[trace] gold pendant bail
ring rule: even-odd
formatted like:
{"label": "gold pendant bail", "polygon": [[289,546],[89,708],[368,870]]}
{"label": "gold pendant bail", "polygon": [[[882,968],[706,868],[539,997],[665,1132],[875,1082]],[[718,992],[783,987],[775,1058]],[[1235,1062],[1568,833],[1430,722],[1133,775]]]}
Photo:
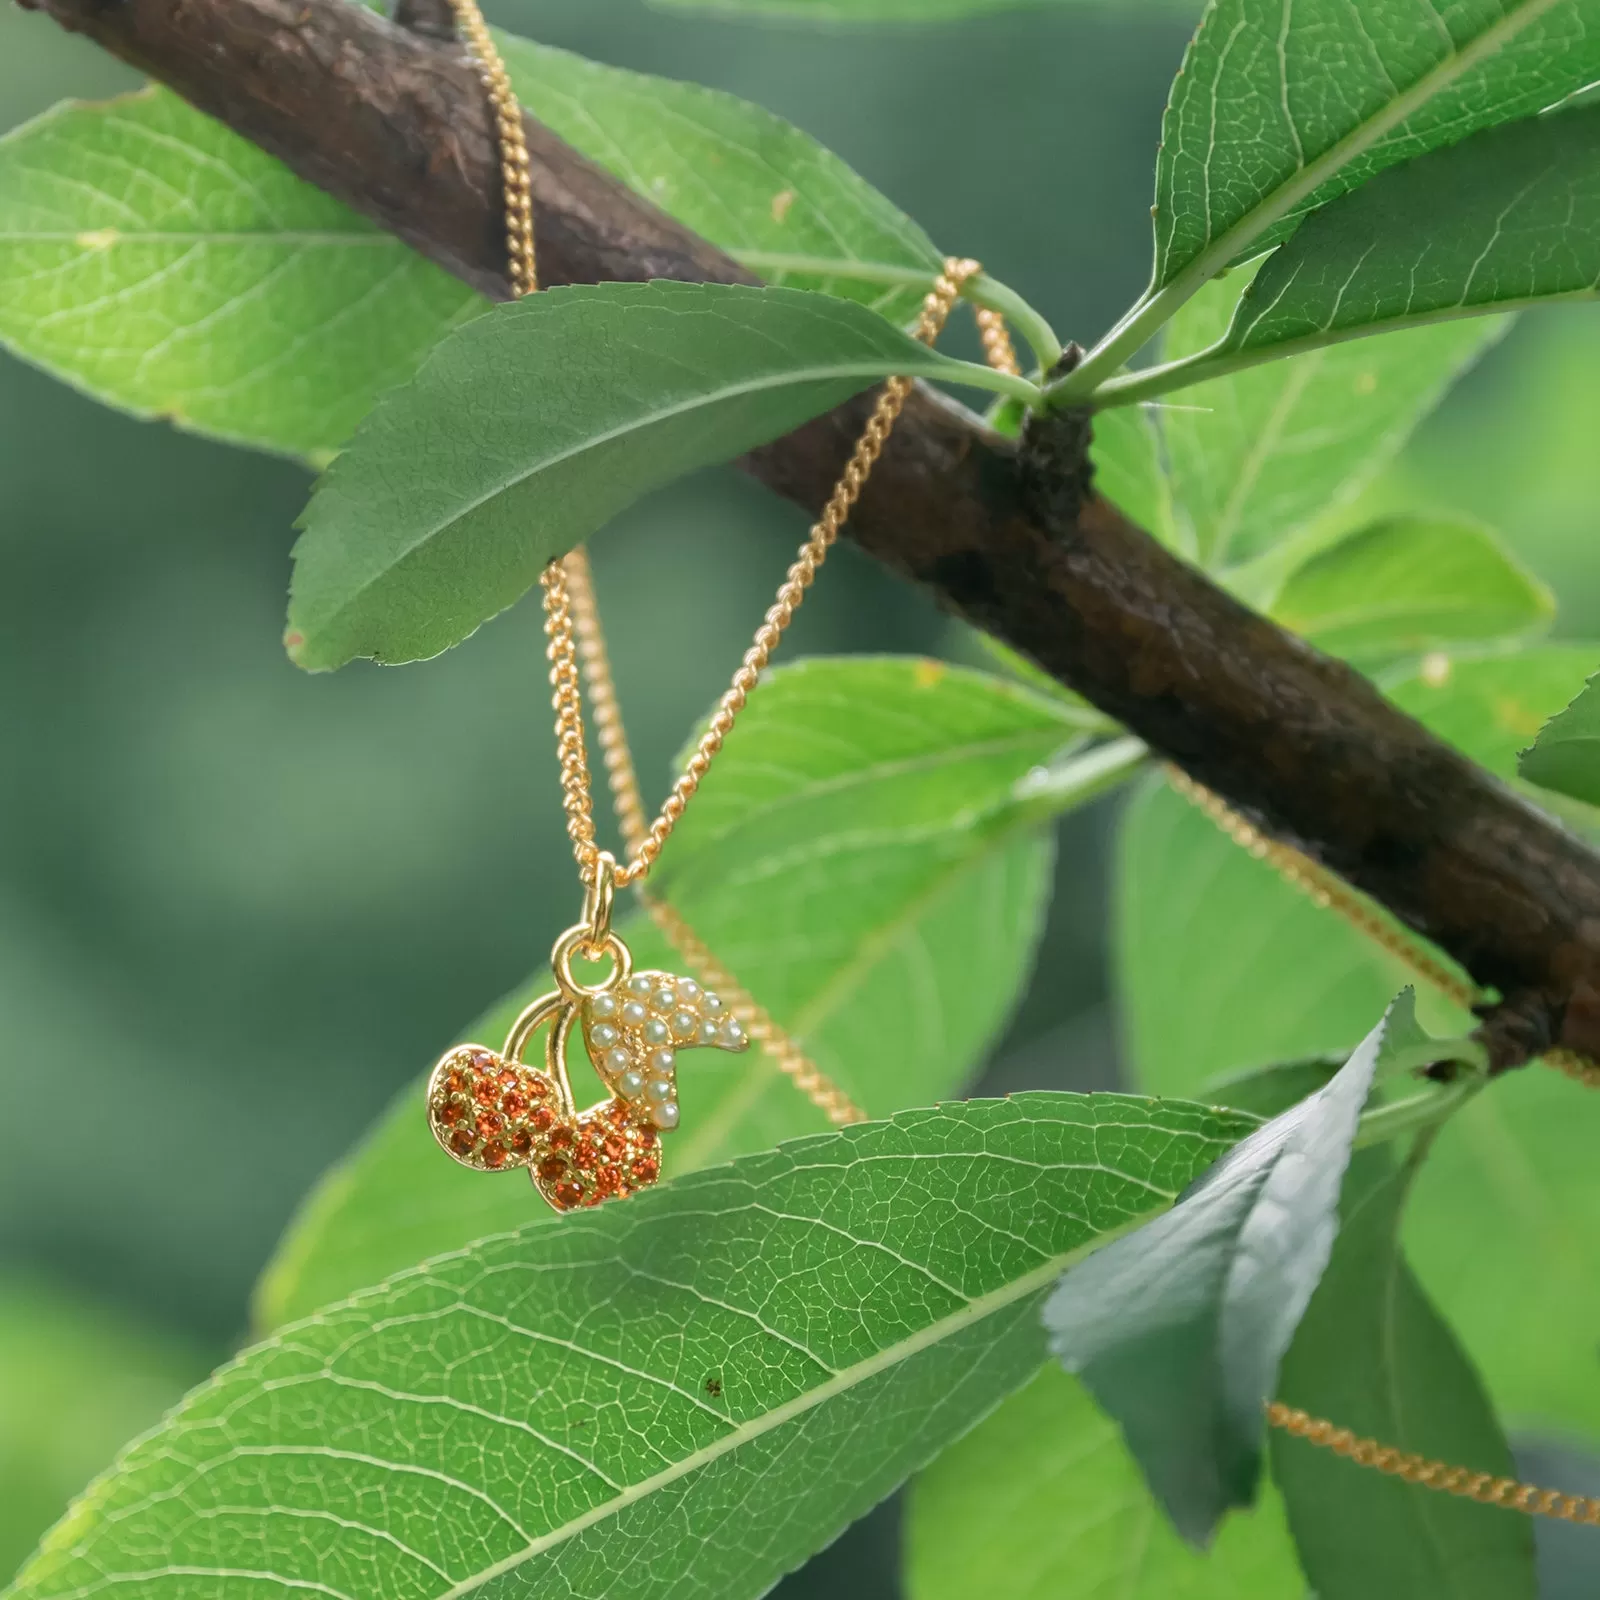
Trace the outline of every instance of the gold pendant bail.
{"label": "gold pendant bail", "polygon": [[612,912],[616,885],[617,863],[610,851],[600,850],[595,855],[592,882],[586,882],[582,925],[586,933],[584,953],[594,959],[604,951],[610,942]]}

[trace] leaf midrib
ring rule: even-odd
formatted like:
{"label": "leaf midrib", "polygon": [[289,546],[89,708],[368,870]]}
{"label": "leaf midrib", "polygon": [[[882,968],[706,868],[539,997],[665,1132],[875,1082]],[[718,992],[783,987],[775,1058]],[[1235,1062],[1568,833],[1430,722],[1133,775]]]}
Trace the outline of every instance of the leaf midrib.
{"label": "leaf midrib", "polygon": [[[679,858],[685,867],[714,847],[723,846],[743,830],[795,806],[847,793],[864,786],[927,773],[964,761],[1026,749],[1030,744],[1047,742],[1059,727],[1069,742],[1078,732],[1064,721],[957,745],[947,745],[913,755],[852,768],[800,785],[754,807],[744,808],[729,822],[696,840],[691,836],[689,849],[679,845]],[[1011,802],[1009,791],[941,825],[944,832],[978,824]]]}
{"label": "leaf midrib", "polygon": [[1102,1233],[1072,1250],[1052,1256],[1027,1273],[987,1294],[968,1300],[962,1308],[849,1368],[844,1368],[827,1381],[742,1424],[708,1445],[535,1539],[523,1549],[441,1593],[435,1600],[459,1600],[665,1487],[866,1382],[1049,1285],[1075,1261],[1144,1219],[1144,1213],[1119,1227]]}
{"label": "leaf midrib", "polygon": [[863,361],[822,368],[789,369],[754,380],[686,398],[667,407],[658,408],[628,422],[602,431],[501,478],[454,510],[446,520],[424,529],[392,558],[355,588],[338,607],[322,616],[315,626],[324,631],[343,617],[375,588],[385,582],[433,540],[442,536],[479,509],[534,477],[618,441],[655,428],[696,411],[791,386],[862,376],[872,381],[887,376],[881,363],[870,364]]}

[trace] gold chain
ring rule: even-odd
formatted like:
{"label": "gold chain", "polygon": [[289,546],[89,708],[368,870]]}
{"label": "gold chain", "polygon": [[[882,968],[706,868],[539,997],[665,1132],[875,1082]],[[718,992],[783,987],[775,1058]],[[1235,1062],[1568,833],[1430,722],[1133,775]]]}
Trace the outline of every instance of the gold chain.
{"label": "gold chain", "polygon": [[[615,868],[614,881],[619,888],[640,882],[647,874],[715,758],[860,495],[914,384],[909,378],[890,377],[817,523],[811,528],[708,725],[656,817],[629,849],[631,859]],[[567,828],[584,882],[592,881],[598,859],[590,778],[583,750],[582,707],[566,567],[554,562],[542,574]],[[914,335],[930,344],[941,330],[965,282],[981,270],[978,262],[950,258],[926,299]]]}
{"label": "gold chain", "polygon": [[[618,704],[586,555],[581,548],[546,568],[542,580],[564,809],[581,876],[593,888],[599,879],[590,775],[584,737],[581,678],[586,674],[597,735],[629,861],[613,873],[616,886],[640,885],[703,778],[857,500],[912,388],[910,379],[890,378],[825,509],[808,536],[709,725],[655,820],[649,824]],[[1268,1423],[1357,1463],[1422,1487],[1533,1514],[1600,1527],[1600,1499],[1566,1495],[1400,1451],[1276,1401],[1267,1406]],[[1478,998],[1471,985],[1419,947],[1366,900],[1298,851],[1271,839],[1178,769],[1168,769],[1171,782],[1237,842],[1322,906],[1333,910],[1463,1007]],[[477,58],[496,121],[502,163],[510,283],[514,298],[537,290],[529,160],[518,101],[475,0],[450,0],[457,19]],[[742,1025],[800,1090],[838,1126],[862,1120],[866,1114],[823,1074],[719,961],[676,910],[641,890],[641,897],[657,926],[706,984],[722,991]],[[915,335],[929,344],[936,338],[977,262],[950,259],[925,302]],[[1004,317],[985,308],[976,316],[986,358],[999,371],[1020,371]],[[1600,1085],[1600,1070],[1564,1049],[1545,1058],[1585,1083]]]}
{"label": "gold chain", "polygon": [[[676,909],[642,890],[642,883],[724,742],[856,502],[914,385],[907,378],[890,377],[834,490],[808,535],[709,724],[654,821],[649,822],[623,725],[586,555],[581,549],[546,567],[541,578],[561,786],[566,825],[583,882],[594,888],[600,869],[583,714],[585,678],[613,803],[629,859],[609,875],[614,887],[635,886],[658,928],[706,985],[719,991],[743,1027],[776,1065],[836,1126],[865,1120],[866,1113],[829,1079],[720,961]],[[537,291],[529,161],[519,102],[475,0],[451,0],[453,12],[476,58],[495,117],[505,201],[510,285],[514,299]],[[930,345],[941,331],[966,281],[982,270],[976,261],[950,258],[925,299],[914,336]],[[998,365],[1017,370],[1004,319],[986,310],[978,318],[985,348]]]}
{"label": "gold chain", "polygon": [[1600,1526],[1600,1498],[1570,1495],[1438,1461],[1363,1437],[1295,1408],[1274,1401],[1267,1408],[1268,1421],[1274,1426],[1358,1464],[1398,1478],[1408,1483],[1481,1503],[1590,1526]]}
{"label": "gold chain", "polygon": [[[722,964],[677,910],[640,887],[639,895],[652,920],[703,985],[721,995],[745,1030],[783,1074],[838,1127],[866,1120],[866,1113],[813,1064],[804,1051]],[[646,813],[623,723],[598,612],[586,551],[579,547],[565,558],[567,590],[598,743],[603,757],[620,832],[629,854],[638,852],[648,834]]]}

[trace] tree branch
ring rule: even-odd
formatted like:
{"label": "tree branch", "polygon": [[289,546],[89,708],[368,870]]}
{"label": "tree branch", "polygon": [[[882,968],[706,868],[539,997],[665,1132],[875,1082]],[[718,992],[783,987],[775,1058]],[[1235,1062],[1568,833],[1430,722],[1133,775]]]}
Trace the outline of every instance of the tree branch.
{"label": "tree branch", "polygon": [[[1093,494],[1086,462],[1087,419],[1069,415],[1037,424],[1019,452],[928,392],[917,393],[847,530],[862,548],[1092,701],[1266,829],[1301,848],[1375,898],[1505,998],[1482,1030],[1496,1067],[1514,1065],[1556,1042],[1600,1056],[1600,858],[1389,705],[1364,678],[1251,613]],[[506,295],[497,154],[477,72],[461,50],[395,26],[349,0],[24,0],[165,83],[488,295]],[[753,281],[736,263],[629,191],[528,118],[541,273],[546,283],[650,279]],[[867,396],[752,454],[744,466],[779,493],[815,513],[844,463],[871,402]]]}

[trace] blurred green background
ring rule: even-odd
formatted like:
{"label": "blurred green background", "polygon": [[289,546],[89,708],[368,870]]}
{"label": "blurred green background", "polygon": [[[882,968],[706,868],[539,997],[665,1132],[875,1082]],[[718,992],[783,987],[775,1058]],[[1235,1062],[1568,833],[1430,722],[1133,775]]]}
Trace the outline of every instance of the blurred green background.
{"label": "blurred green background", "polygon": [[[0,1085],[13,1119],[0,1192],[0,1570],[11,1570],[74,1491],[241,1335],[250,1283],[310,1182],[485,1003],[535,968],[576,907],[557,805],[536,608],[526,604],[429,666],[303,677],[279,649],[292,523],[309,483],[304,469],[120,417],[0,355],[0,691],[8,756],[0,789]],[[1143,285],[1151,170],[1162,102],[1189,28],[1181,9],[1061,4],[933,30],[835,33],[660,15],[628,0],[519,0],[487,7],[494,21],[604,60],[729,88],[802,124],[918,218],[946,248],[976,255],[1080,339],[1097,333]],[[1461,388],[1369,500],[1456,507],[1500,525],[1562,597],[1564,632],[1600,627],[1600,566],[1591,555],[1600,466],[1592,441],[1600,380],[1600,329],[1592,316],[1549,313],[1520,327]],[[689,481],[625,517],[594,552],[625,704],[644,772],[664,784],[672,751],[723,682],[802,529],[798,514],[729,471]],[[1103,931],[1107,811],[1069,822],[1039,981],[995,1057],[988,1086],[1096,1087],[1115,1081]],[[788,652],[969,649],[930,606],[844,549],[798,620]],[[11,126],[65,96],[99,97],[138,80],[43,17],[0,9],[0,125]],[[892,1530],[879,1518],[792,1585],[892,1593]]]}

